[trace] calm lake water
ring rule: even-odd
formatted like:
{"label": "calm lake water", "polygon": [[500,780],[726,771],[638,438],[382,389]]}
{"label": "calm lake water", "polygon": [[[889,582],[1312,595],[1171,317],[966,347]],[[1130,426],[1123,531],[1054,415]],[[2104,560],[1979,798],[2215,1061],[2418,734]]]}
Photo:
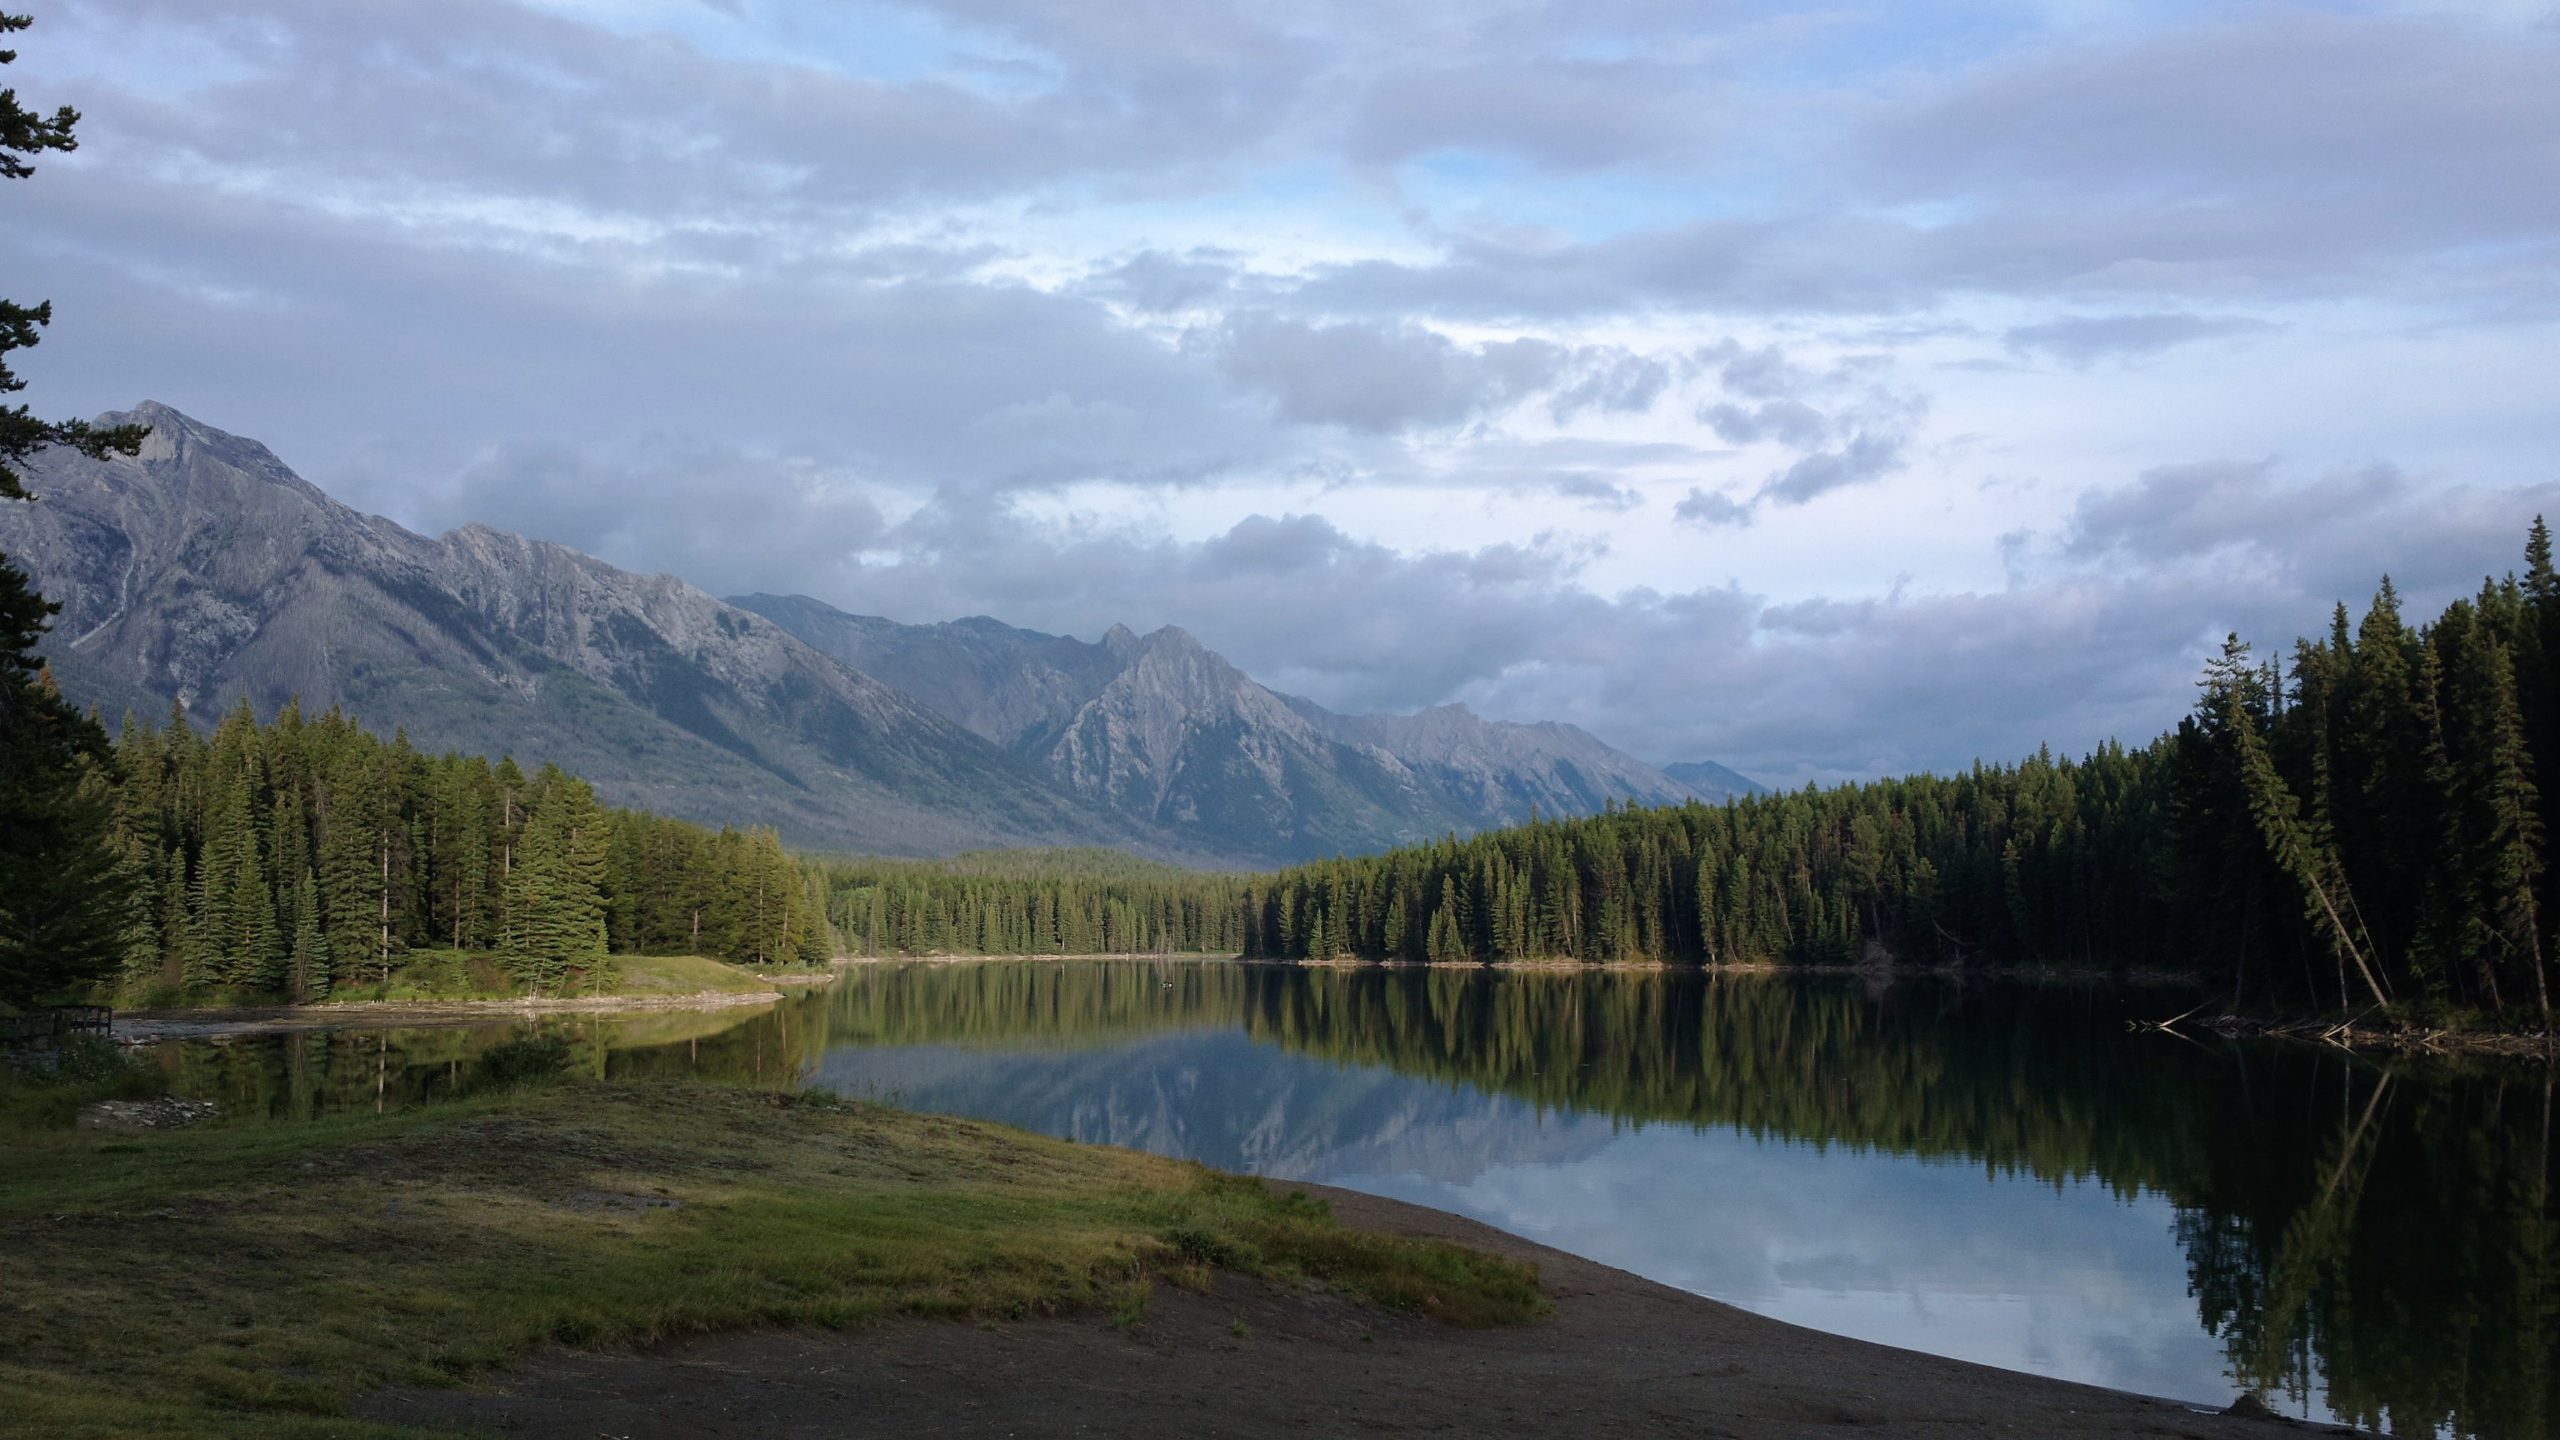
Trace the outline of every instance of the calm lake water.
{"label": "calm lake water", "polygon": [[[2551,1148],[2553,1071],[2528,1061],[2364,1058],[2327,1049],[2131,1033],[2125,1021],[2186,1008],[2161,992],[2059,984],[1982,986],[1678,975],[1303,970],[1208,961],[872,965],[769,1010],[556,1022],[597,1074],[684,1073],[794,1083],[1430,1204],[1779,1319],[1941,1354],[2218,1406],[2256,1386],[2284,1411],[2413,1434],[2545,1437],[2560,1416]],[[415,1103],[467,1083],[475,1054],[527,1027],[493,1025],[172,1042],[157,1048],[182,1093],[282,1117]]]}

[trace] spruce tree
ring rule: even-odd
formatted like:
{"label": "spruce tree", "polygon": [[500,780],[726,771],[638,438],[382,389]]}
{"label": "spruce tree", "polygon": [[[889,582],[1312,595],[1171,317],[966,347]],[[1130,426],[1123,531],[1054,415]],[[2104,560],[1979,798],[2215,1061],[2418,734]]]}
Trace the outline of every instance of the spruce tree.
{"label": "spruce tree", "polygon": [[605,868],[605,836],[590,786],[546,765],[539,778],[538,798],[528,818],[508,886],[513,930],[507,961],[518,978],[538,991],[558,988],[569,969],[590,969],[606,956],[605,900],[602,890]]}
{"label": "spruce tree", "polygon": [[198,982],[261,990],[276,988],[284,956],[277,924],[275,897],[261,850],[251,776],[242,770],[227,781],[206,821],[207,838],[197,914],[199,955]]}

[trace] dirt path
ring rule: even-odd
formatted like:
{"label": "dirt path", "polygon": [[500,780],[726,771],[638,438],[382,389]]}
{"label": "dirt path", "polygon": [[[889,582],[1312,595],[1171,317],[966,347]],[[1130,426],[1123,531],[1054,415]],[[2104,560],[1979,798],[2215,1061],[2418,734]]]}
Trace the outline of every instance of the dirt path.
{"label": "dirt path", "polygon": [[762,1332],[695,1339],[636,1353],[546,1352],[484,1391],[389,1391],[362,1398],[355,1409],[364,1417],[528,1437],[794,1437],[1487,1435],[1761,1437],[1838,1433],[1902,1437],[2294,1437],[2347,1431],[2199,1412],[2188,1406],[1881,1347],[1767,1320],[1433,1210],[1310,1185],[1352,1226],[1447,1239],[1535,1261],[1556,1308],[1549,1320],[1516,1330],[1469,1331],[1225,1278],[1207,1295],[1159,1286],[1142,1325],[1124,1332],[1095,1315],[981,1327],[901,1320],[850,1333]]}

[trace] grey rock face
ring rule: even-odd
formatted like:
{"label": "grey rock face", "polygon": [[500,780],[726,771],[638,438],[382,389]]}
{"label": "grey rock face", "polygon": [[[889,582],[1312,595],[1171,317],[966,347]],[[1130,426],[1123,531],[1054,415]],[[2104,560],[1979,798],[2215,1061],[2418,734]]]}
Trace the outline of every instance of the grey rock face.
{"label": "grey rock face", "polygon": [[1570,725],[1491,722],[1453,704],[1410,715],[1342,716],[1264,687],[1176,627],[1142,637],[1117,625],[1096,644],[1007,627],[983,618],[924,627],[846,614],[809,598],[754,595],[735,599],[825,651],[886,680],[1039,767],[1071,793],[1215,847],[1287,860],[1365,851],[1525,821],[1533,812],[1563,816],[1595,812],[1607,801],[1667,804],[1697,799],[1700,793]]}

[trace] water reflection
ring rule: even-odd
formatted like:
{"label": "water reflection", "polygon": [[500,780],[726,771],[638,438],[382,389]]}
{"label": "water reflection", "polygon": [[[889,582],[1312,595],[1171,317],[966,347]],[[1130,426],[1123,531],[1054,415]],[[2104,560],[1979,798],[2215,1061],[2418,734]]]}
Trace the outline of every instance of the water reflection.
{"label": "water reflection", "polygon": [[[2554,1413],[2549,1070],[2512,1061],[2374,1060],[2318,1049],[2189,1042],[2127,1032],[2127,1008],[2156,1013],[2160,1000],[2095,986],[1965,988],[1639,974],[1306,971],[1218,963],[880,966],[766,1011],[562,1024],[588,1074],[696,1073],[766,1083],[804,1082],[1262,1173],[1338,1184],[1433,1204],[1783,1319],[2000,1365],[2204,1401],[2263,1386],[2294,1410],[2407,1433],[2544,1436]],[[494,1026],[163,1047],[183,1091],[283,1116],[404,1103],[466,1086],[474,1056],[518,1028]]]}

